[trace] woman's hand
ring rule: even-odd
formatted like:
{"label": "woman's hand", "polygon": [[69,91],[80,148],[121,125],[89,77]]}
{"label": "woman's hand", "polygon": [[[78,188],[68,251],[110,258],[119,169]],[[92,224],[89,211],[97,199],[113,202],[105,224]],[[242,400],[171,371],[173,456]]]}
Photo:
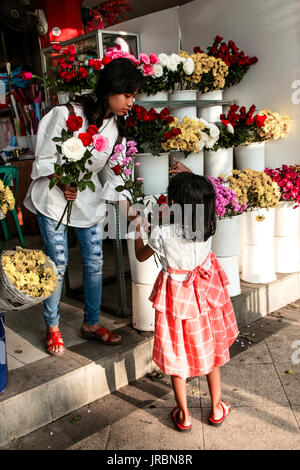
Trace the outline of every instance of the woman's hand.
{"label": "woman's hand", "polygon": [[77,196],[77,193],[78,189],[69,185],[63,185],[61,184],[62,187],[61,188],[64,194],[65,199],[68,201],[72,201],[76,200]]}
{"label": "woman's hand", "polygon": [[171,174],[177,174],[183,172],[191,172],[192,174],[192,171],[181,162],[178,161],[173,157],[174,164],[172,166],[169,172]]}

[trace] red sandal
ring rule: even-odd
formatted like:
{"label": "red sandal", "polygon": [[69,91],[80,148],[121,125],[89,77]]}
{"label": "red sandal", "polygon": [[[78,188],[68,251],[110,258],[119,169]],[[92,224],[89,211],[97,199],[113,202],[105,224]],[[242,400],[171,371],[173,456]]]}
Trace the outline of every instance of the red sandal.
{"label": "red sandal", "polygon": [[[83,339],[92,339],[97,340],[106,345],[119,345],[121,341],[121,337],[119,341],[111,341],[114,336],[115,338],[116,334],[104,327],[100,327],[99,329],[94,332],[84,330],[81,326],[81,335]],[[109,336],[107,338],[106,340],[102,339],[105,334]]]}
{"label": "red sandal", "polygon": [[[64,348],[64,345],[60,331],[58,330],[59,331],[51,332],[47,331],[46,348],[47,352],[51,355],[55,356],[59,356],[63,355],[64,351],[64,349],[61,351],[53,351],[50,349],[54,346],[63,346]],[[51,341],[50,345],[49,343],[50,339]]]}
{"label": "red sandal", "polygon": [[181,432],[187,432],[191,431],[192,425],[190,424],[189,426],[185,426],[179,423],[178,418],[179,409],[176,405],[172,410],[171,412],[171,416],[173,420],[177,430]]}
{"label": "red sandal", "polygon": [[227,405],[225,402],[221,401],[220,401],[223,411],[223,416],[218,420],[216,420],[210,417],[209,420],[209,424],[213,426],[220,426],[223,422],[229,413],[231,409],[231,405]]}

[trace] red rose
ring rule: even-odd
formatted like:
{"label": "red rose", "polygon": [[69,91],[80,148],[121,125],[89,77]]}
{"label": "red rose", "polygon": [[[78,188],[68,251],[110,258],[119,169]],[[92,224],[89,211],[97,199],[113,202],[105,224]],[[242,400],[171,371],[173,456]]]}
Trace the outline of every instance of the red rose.
{"label": "red rose", "polygon": [[89,71],[85,70],[81,73],[81,77],[84,79],[88,76],[88,72]]}
{"label": "red rose", "polygon": [[167,202],[167,197],[164,195],[162,195],[158,198],[157,203],[159,205],[166,204]]}
{"label": "red rose", "polygon": [[60,44],[52,44],[52,47],[54,51],[59,52],[60,52],[62,48]]}
{"label": "red rose", "polygon": [[115,165],[117,166],[112,167],[112,169],[116,175],[120,175],[121,171],[121,169],[120,165]]}
{"label": "red rose", "polygon": [[89,61],[89,66],[94,66],[94,59],[90,58]]}
{"label": "red rose", "polygon": [[246,110],[245,106],[242,106],[240,109],[241,120],[242,118],[243,120],[246,114]]}
{"label": "red rose", "polygon": [[201,53],[202,52],[199,46],[195,46],[193,49],[194,53]]}
{"label": "red rose", "polygon": [[167,140],[172,138],[173,137],[171,132],[165,132],[164,134],[164,138]]}
{"label": "red rose", "polygon": [[264,116],[256,115],[254,119],[254,124],[255,122],[256,127],[263,127],[265,126],[265,122],[266,116]]}
{"label": "red rose", "polygon": [[74,115],[70,115],[67,120],[66,123],[68,130],[72,132],[78,131],[82,126],[83,122],[83,119],[79,116]]}
{"label": "red rose", "polygon": [[71,73],[72,78],[76,78],[78,74],[77,75],[77,71],[73,70]]}
{"label": "red rose", "polygon": [[[93,64],[94,68],[94,70],[100,70],[102,66],[102,61],[99,59],[95,59]],[[103,65],[104,63],[104,58],[103,60]]]}
{"label": "red rose", "polygon": [[254,121],[252,117],[248,117],[246,120],[246,125],[250,125],[253,124],[253,120]]}
{"label": "red rose", "polygon": [[213,46],[211,50],[211,53],[214,55],[216,55],[218,51],[217,47],[215,46]]}
{"label": "red rose", "polygon": [[182,133],[181,129],[177,128],[173,128],[171,131],[172,135],[175,135],[176,136]]}
{"label": "red rose", "polygon": [[233,110],[231,111],[236,112],[239,108],[240,107],[236,104],[234,104],[230,106],[230,110]]}
{"label": "red rose", "polygon": [[220,43],[223,39],[223,37],[222,37],[218,35],[217,35],[215,39],[215,42]]}
{"label": "red rose", "polygon": [[111,62],[112,59],[106,56],[102,59],[102,62],[104,66]]}
{"label": "red rose", "polygon": [[126,126],[129,127],[134,127],[136,125],[136,121],[134,117],[128,117],[126,120]]}
{"label": "red rose", "polygon": [[86,132],[87,133],[80,133],[78,136],[78,137],[82,142],[85,147],[89,146],[90,145],[92,141],[92,137],[90,133]]}
{"label": "red rose", "polygon": [[97,126],[93,125],[90,125],[88,129],[87,128],[87,133],[88,133],[92,136],[96,134],[98,131],[98,130]]}
{"label": "red rose", "polygon": [[163,120],[165,120],[170,113],[168,108],[165,108],[161,110],[160,115]]}
{"label": "red rose", "polygon": [[168,123],[170,123],[174,122],[174,117],[170,115],[171,116],[168,116],[166,120],[167,120]]}

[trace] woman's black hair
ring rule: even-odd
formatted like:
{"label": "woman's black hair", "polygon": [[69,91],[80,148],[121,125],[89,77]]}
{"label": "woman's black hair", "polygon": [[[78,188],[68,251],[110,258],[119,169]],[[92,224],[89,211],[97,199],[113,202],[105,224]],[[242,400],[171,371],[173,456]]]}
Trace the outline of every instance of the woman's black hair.
{"label": "woman's black hair", "polygon": [[[102,124],[108,109],[108,94],[114,94],[133,93],[138,90],[143,86],[145,80],[143,74],[139,71],[134,63],[130,59],[122,58],[111,60],[100,72],[96,87],[93,93],[77,97],[73,100],[84,107],[83,109],[89,123],[95,125],[99,128]],[[118,115],[117,120],[119,134],[126,137],[126,127],[124,117]]]}
{"label": "woman's black hair", "polygon": [[[173,204],[180,204],[182,211],[182,226],[185,238],[201,241],[205,241],[216,232],[216,195],[214,187],[208,178],[188,172],[180,172],[172,178],[168,187],[168,203],[170,207]],[[196,205],[204,204],[204,224],[201,220],[197,220],[197,216]],[[184,215],[185,205],[191,205],[191,220],[186,220]],[[198,215],[199,218],[199,210]]]}

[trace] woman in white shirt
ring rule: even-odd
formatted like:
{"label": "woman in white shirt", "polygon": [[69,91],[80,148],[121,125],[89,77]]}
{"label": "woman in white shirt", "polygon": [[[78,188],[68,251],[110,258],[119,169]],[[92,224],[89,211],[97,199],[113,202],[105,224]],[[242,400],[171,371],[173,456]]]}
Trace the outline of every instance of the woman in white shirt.
{"label": "woman in white shirt", "polygon": [[95,193],[88,188],[79,193],[76,188],[60,184],[49,189],[50,180],[55,176],[54,167],[56,163],[61,164],[61,158],[56,149],[56,144],[52,139],[61,135],[62,128],[66,128],[66,121],[69,115],[69,110],[66,105],[54,107],[40,122],[37,138],[36,155],[32,171],[32,182],[28,191],[24,204],[28,209],[37,214],[46,253],[56,264],[59,277],[59,284],[55,293],[44,302],[44,317],[47,329],[46,349],[50,355],[61,355],[64,351],[64,345],[59,329],[59,306],[64,275],[68,260],[67,233],[65,229],[66,217],[57,231],[55,228],[63,212],[67,200],[74,201],[69,225],[75,228],[79,242],[83,264],[83,282],[85,293],[84,317],[81,332],[82,337],[86,339],[95,339],[106,344],[115,345],[120,343],[121,337],[100,326],[99,321],[102,287],[102,226],[106,213],[105,200],[124,201],[127,208],[126,193],[118,193],[115,188],[122,183],[121,176],[115,174],[109,159],[116,141],[126,138],[126,127],[124,117],[132,106],[134,97],[143,83],[143,76],[129,59],[115,59],[101,70],[95,92],[78,98],[71,104],[75,114],[83,118],[83,124],[79,131],[74,133],[75,138],[92,124],[97,126],[98,132],[109,139],[109,149],[104,152],[93,151],[92,164],[89,168],[93,173],[92,180],[95,185]]}

